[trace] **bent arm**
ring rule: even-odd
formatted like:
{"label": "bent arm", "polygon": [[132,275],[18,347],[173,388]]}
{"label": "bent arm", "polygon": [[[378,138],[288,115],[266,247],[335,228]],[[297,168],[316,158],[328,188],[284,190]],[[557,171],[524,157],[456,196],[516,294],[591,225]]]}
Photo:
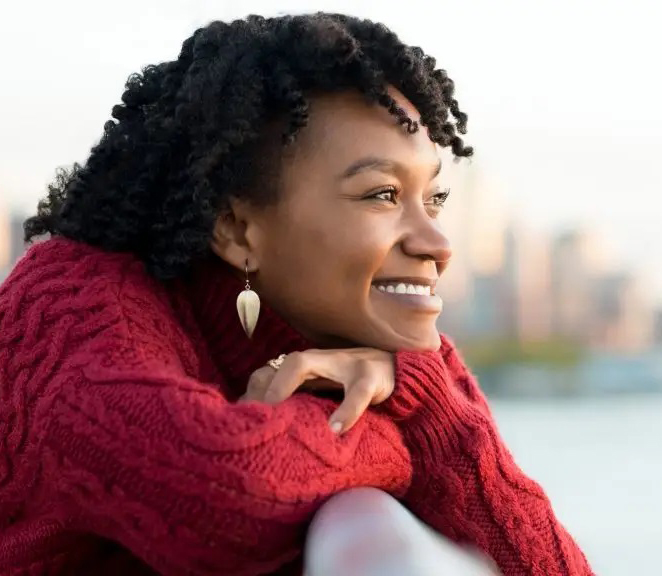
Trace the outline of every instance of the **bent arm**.
{"label": "bent arm", "polygon": [[397,426],[377,414],[365,415],[352,431],[339,438],[329,430],[328,420],[335,403],[302,394],[274,407],[255,404],[231,404],[211,386],[154,365],[122,369],[83,365],[58,374],[52,398],[43,398],[42,423],[44,430],[42,445],[43,478],[48,478],[48,492],[41,494],[58,513],[58,519],[75,530],[92,532],[120,543],[164,575],[260,574],[271,571],[300,554],[307,526],[315,511],[329,496],[350,487],[369,485],[402,497],[411,478],[410,460]]}
{"label": "bent arm", "polygon": [[540,486],[523,473],[503,443],[482,392],[451,344],[446,341],[439,352],[427,354],[403,352],[397,355],[396,379],[407,401],[397,400],[391,414],[394,419],[408,418],[402,427],[406,442],[412,453],[414,477],[405,501],[409,508],[423,520],[441,533],[457,541],[473,544],[491,556],[505,576],[584,576],[593,574],[582,552],[555,516],[551,504]]}

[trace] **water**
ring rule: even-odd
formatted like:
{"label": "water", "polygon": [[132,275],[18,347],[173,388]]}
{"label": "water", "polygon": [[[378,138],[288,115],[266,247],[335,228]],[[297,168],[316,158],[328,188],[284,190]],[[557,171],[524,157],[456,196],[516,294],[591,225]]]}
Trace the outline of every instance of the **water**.
{"label": "water", "polygon": [[552,502],[557,516],[579,543],[596,573],[601,576],[629,576],[635,574],[662,574],[662,396],[615,397],[602,399],[517,401],[493,400],[491,404],[503,437],[521,467],[543,486]]}

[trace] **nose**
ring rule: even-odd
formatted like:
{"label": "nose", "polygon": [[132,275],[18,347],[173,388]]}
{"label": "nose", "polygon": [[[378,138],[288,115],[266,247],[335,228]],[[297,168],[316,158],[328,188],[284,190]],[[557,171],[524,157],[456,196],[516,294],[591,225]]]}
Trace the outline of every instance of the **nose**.
{"label": "nose", "polygon": [[441,274],[447,266],[452,255],[449,239],[443,234],[439,220],[430,217],[424,210],[423,214],[413,216],[407,226],[407,230],[403,237],[401,244],[403,252],[408,256],[423,260],[431,260],[436,263],[437,273]]}

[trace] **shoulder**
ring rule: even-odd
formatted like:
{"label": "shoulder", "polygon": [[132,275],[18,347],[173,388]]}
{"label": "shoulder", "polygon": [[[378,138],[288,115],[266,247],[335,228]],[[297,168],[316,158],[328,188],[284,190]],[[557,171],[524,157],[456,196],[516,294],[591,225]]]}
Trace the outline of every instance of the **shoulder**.
{"label": "shoulder", "polygon": [[140,274],[141,263],[134,257],[128,254],[106,252],[92,246],[63,238],[57,237],[33,245],[15,267],[0,289],[0,298],[4,301],[8,299],[15,300],[20,296],[25,297],[65,293],[76,295],[90,287],[108,285],[109,290],[95,291],[100,297],[111,293],[113,287],[118,287],[127,276],[136,276]]}
{"label": "shoulder", "polygon": [[[62,238],[55,238],[32,246],[0,288],[0,350],[4,349],[9,354],[31,354],[36,364],[50,354],[65,358],[72,353],[84,350],[88,353],[104,354],[130,347],[130,341],[136,336],[145,341],[152,338],[157,342],[161,337],[158,332],[161,317],[168,317],[160,284],[149,276],[138,259],[128,254],[106,252],[94,247]],[[0,365],[4,361],[0,353]]]}
{"label": "shoulder", "polygon": [[48,317],[54,316],[56,311],[67,313],[80,313],[89,310],[123,305],[126,294],[130,297],[141,295],[148,300],[155,297],[156,282],[149,278],[140,261],[128,254],[106,252],[94,247],[63,238],[54,238],[32,246],[0,287],[0,313],[13,322],[20,320],[19,316],[35,314],[45,307],[49,307],[51,312]]}

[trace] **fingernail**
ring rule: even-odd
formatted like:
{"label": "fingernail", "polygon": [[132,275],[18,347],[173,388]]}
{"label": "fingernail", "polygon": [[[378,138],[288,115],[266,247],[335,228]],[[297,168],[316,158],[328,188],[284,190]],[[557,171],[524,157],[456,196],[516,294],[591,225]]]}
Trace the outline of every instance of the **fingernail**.
{"label": "fingernail", "polygon": [[335,434],[339,434],[342,430],[342,423],[338,421],[335,421],[330,424],[331,429]]}

